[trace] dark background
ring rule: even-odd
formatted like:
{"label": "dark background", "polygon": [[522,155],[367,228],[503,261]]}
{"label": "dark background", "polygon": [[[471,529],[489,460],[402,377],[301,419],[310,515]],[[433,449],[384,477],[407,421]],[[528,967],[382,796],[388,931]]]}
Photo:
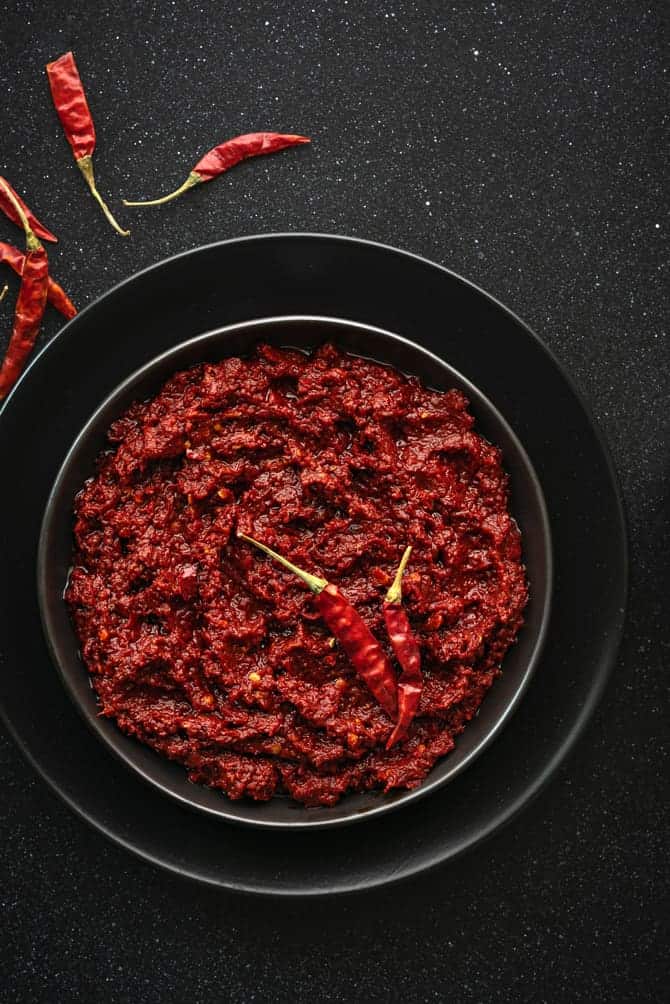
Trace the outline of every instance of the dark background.
{"label": "dark background", "polygon": [[[666,769],[667,557],[659,536],[667,530],[668,354],[664,326],[668,217],[664,190],[663,4],[611,3],[280,2],[36,4],[0,1],[0,90],[4,93],[0,169],[62,240],[50,254],[54,272],[81,306],[141,267],[200,244],[241,234],[307,229],[367,237],[420,253],[451,267],[492,292],[534,326],[575,376],[609,440],[626,499],[632,548],[632,579],[628,627],[620,659],[598,713],[567,764],[531,807],[487,844],[437,872],[371,893],[315,902],[247,898],[195,886],[133,858],[75,818],[35,776],[8,739],[2,737],[2,1001],[262,1001],[285,1000],[660,1001],[667,985]],[[69,48],[74,48],[98,128],[98,183],[134,234],[126,241],[110,231],[85,190],[51,106],[43,65]],[[303,132],[315,138],[313,147],[258,160],[158,211],[122,210],[118,196],[151,197],[177,187],[201,153],[224,137],[256,129]],[[0,308],[3,345],[12,319],[9,298]],[[0,220],[0,237],[21,244],[19,232]],[[43,338],[58,330],[59,317],[51,312]]]}

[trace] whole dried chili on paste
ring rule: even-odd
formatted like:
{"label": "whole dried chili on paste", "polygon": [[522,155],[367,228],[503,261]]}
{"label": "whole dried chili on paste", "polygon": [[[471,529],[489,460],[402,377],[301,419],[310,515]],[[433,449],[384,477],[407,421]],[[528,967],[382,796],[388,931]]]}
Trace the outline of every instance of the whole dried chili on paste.
{"label": "whole dried chili on paste", "polygon": [[120,227],[98,191],[95,183],[92,158],[96,145],[96,135],[94,125],[84,90],[72,52],[68,52],[52,63],[47,64],[46,68],[54,105],[77,163],[92,193],[110,224],[121,236],[128,236],[129,232]]}
{"label": "whole dried chili on paste", "polygon": [[35,235],[40,239],[56,243],[58,238],[39,221],[5,178],[0,177],[0,181],[4,187],[0,188],[0,208],[10,220],[18,226],[22,227],[21,219],[17,209],[18,204]]}
{"label": "whole dried chili on paste", "polygon": [[398,717],[396,726],[386,745],[388,750],[398,741],[406,736],[408,728],[416,712],[422,689],[421,661],[419,646],[411,628],[407,614],[402,604],[402,578],[413,548],[408,546],[403,555],[394,580],[386,595],[384,606],[384,617],[390,641],[402,671],[398,681]]}
{"label": "whole dried chili on paste", "polygon": [[192,170],[183,184],[175,191],[161,198],[148,201],[134,201],[122,200],[125,206],[143,206],[160,205],[172,200],[196,185],[212,180],[245,159],[261,155],[274,153],[286,148],[311,142],[309,138],[297,135],[268,132],[259,132],[237,136],[222,143],[205,154]]}
{"label": "whole dried chili on paste", "polygon": [[[45,249],[32,230],[20,204],[14,200],[14,207],[25,231],[27,251],[23,268],[20,288],[15,310],[13,329],[8,348],[0,369],[0,400],[6,396],[20,375],[26,360],[37,338],[46,304],[48,281],[48,261]],[[0,181],[0,188],[12,202],[13,196],[4,182]]]}
{"label": "whole dried chili on paste", "polygon": [[[77,314],[77,310],[73,303],[61,286],[54,280],[50,276],[48,281],[47,302],[56,309],[69,320]],[[0,242],[0,263],[6,263],[21,277],[25,261],[25,254],[14,246],[4,242]]]}
{"label": "whole dried chili on paste", "polygon": [[265,545],[242,533],[238,533],[238,537],[262,551],[299,577],[316,596],[316,605],[327,626],[340,644],[358,673],[389,717],[394,718],[396,713],[396,688],[395,675],[389,659],[379,643],[353,606],[349,603],[336,586],[324,579],[304,571]]}

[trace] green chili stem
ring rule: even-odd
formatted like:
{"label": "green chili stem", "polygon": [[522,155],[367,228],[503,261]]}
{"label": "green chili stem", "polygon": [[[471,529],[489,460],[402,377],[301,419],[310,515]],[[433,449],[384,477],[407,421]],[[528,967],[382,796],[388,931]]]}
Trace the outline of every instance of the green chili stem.
{"label": "green chili stem", "polygon": [[412,551],[412,546],[408,546],[405,550],[402,557],[392,584],[386,595],[385,602],[389,604],[400,604],[402,597],[402,579]]}
{"label": "green chili stem", "polygon": [[328,585],[328,581],[303,570],[270,548],[243,533],[238,532],[237,537],[254,546],[269,556],[277,561],[283,566],[296,575],[316,594],[322,592]]}
{"label": "green chili stem", "polygon": [[26,240],[27,250],[36,250],[42,246],[31,227],[23,209],[6,184],[0,178],[0,185],[16,211],[24,229]]}
{"label": "green chili stem", "polygon": [[172,200],[203,181],[203,178],[195,172],[191,172],[185,182],[177,189],[169,194],[157,199],[145,201],[130,201],[123,199],[122,201],[125,206],[135,207],[142,206],[156,206],[164,204]]}
{"label": "green chili stem", "polygon": [[91,155],[87,155],[78,159],[76,162],[84,177],[92,194],[98,203],[108,221],[118,234],[122,236],[129,236],[131,232],[122,229],[115,219],[110,210],[97,189],[94,177],[92,159]]}

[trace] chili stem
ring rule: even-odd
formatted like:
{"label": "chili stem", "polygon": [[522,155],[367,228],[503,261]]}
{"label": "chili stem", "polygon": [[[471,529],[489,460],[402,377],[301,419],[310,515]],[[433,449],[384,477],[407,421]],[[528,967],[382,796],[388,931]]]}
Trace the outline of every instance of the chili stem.
{"label": "chili stem", "polygon": [[185,182],[177,189],[169,194],[157,199],[144,201],[131,201],[123,199],[122,201],[125,206],[131,207],[156,206],[164,204],[174,199],[193,187],[202,182],[203,180],[197,173],[191,172]]}
{"label": "chili stem", "polygon": [[36,250],[42,246],[29,224],[25,212],[4,180],[0,179],[0,186],[13,206],[19,218],[24,229],[26,240],[27,250]]}
{"label": "chili stem", "polygon": [[93,196],[96,200],[101,208],[105,216],[116,232],[122,236],[130,236],[130,231],[122,229],[115,219],[96,187],[93,170],[92,157],[89,155],[79,158],[76,162],[84,177],[88,185]]}
{"label": "chili stem", "polygon": [[9,285],[5,285],[0,293],[0,303],[4,299],[9,289]]}
{"label": "chili stem", "polygon": [[270,548],[243,533],[238,532],[237,537],[254,546],[269,556],[277,561],[283,566],[296,575],[316,594],[321,593],[328,585],[328,581],[303,570]]}
{"label": "chili stem", "polygon": [[392,584],[386,595],[385,602],[391,604],[400,604],[402,597],[402,578],[412,552],[412,546],[408,546],[405,550],[402,557]]}

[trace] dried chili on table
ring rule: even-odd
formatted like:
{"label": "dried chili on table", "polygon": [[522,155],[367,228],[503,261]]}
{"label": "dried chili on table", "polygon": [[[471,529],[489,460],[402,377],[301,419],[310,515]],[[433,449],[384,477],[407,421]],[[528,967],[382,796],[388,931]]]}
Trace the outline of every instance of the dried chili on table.
{"label": "dried chili on table", "polygon": [[96,133],[86,96],[72,52],[68,52],[52,63],[47,64],[46,68],[54,105],[77,163],[92,193],[112,227],[122,236],[128,236],[130,232],[121,228],[98,191],[95,183],[92,158],[96,145]]}
{"label": "dried chili on table", "polygon": [[299,577],[316,596],[316,606],[329,629],[340,644],[358,673],[389,717],[394,718],[396,713],[396,686],[395,675],[389,659],[379,643],[358,613],[336,586],[324,579],[303,570],[267,546],[242,533],[238,533],[238,537],[262,551]]}
{"label": "dried chili on table", "polygon": [[0,188],[13,204],[25,231],[27,251],[21,277],[21,284],[16,304],[12,334],[4,359],[0,368],[0,400],[7,395],[18,378],[38,336],[46,304],[48,284],[48,261],[45,249],[35,235],[21,206],[15,199],[5,182],[0,180]]}
{"label": "dried chili on table", "polygon": [[42,240],[57,242],[58,238],[39,221],[5,178],[0,177],[3,187],[0,188],[0,208],[8,218],[18,226],[22,227],[21,219],[17,209],[18,204],[35,235]]}
{"label": "dried chili on table", "polygon": [[408,546],[403,555],[392,584],[387,593],[384,604],[384,617],[390,641],[402,671],[398,681],[398,717],[396,726],[385,747],[389,750],[395,743],[406,736],[408,728],[416,712],[422,689],[421,659],[418,643],[412,631],[407,614],[402,604],[402,578],[413,548]]}
{"label": "dried chili on table", "polygon": [[[56,281],[49,277],[47,295],[47,302],[69,320],[77,314],[77,309],[69,297],[63,289]],[[0,263],[7,263],[17,275],[22,276],[25,259],[24,253],[14,246],[4,242],[0,242]]]}
{"label": "dried chili on table", "polygon": [[160,198],[147,201],[134,201],[122,200],[125,206],[147,206],[160,205],[170,201],[198,184],[212,180],[244,160],[256,156],[274,153],[286,148],[309,143],[310,139],[304,136],[269,132],[258,132],[237,136],[220,144],[205,154],[192,170],[183,184],[173,192]]}

